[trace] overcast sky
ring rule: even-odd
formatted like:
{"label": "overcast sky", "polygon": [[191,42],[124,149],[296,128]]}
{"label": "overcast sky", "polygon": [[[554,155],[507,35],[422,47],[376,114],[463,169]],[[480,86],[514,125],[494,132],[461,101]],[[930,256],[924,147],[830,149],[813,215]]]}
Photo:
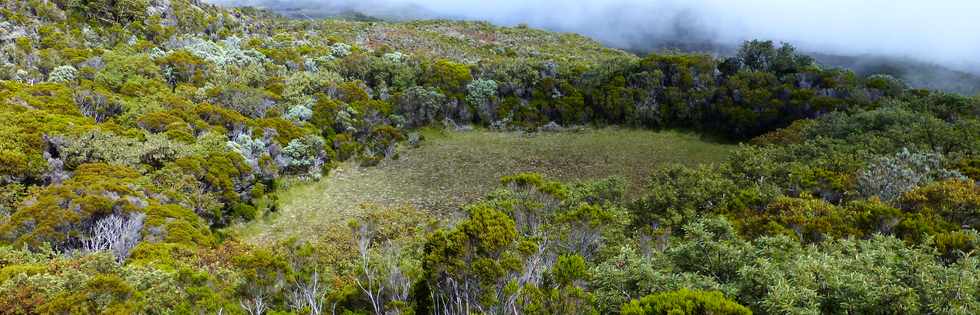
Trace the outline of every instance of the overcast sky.
{"label": "overcast sky", "polygon": [[409,12],[426,18],[441,17],[489,21],[501,25],[527,24],[533,27],[580,33],[621,48],[648,47],[664,41],[696,41],[707,39],[723,44],[735,44],[747,39],[756,38],[790,42],[806,50],[846,54],[879,54],[920,59],[966,70],[980,71],[980,0],[686,0],[364,0],[205,0],[214,3],[278,6],[284,3],[301,7],[350,8],[370,14],[399,15]]}

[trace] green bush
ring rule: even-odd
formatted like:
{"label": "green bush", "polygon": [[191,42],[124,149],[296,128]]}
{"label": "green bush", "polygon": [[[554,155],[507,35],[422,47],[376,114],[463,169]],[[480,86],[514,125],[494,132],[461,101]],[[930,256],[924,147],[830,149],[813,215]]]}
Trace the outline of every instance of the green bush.
{"label": "green bush", "polygon": [[694,291],[683,289],[682,290],[649,295],[624,305],[621,311],[622,315],[660,315],[707,314],[748,315],[753,313],[748,309],[731,300],[727,299],[719,292]]}

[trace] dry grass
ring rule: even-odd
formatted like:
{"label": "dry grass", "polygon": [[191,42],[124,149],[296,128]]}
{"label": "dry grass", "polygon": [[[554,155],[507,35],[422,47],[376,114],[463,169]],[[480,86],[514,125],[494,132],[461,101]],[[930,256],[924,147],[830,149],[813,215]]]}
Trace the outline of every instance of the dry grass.
{"label": "dry grass", "polygon": [[724,158],[732,146],[707,142],[692,134],[620,129],[600,129],[580,132],[529,134],[478,131],[464,132],[426,131],[426,139],[419,148],[403,149],[399,160],[386,161],[375,167],[359,167],[351,163],[343,164],[320,182],[295,184],[281,194],[281,210],[266,217],[231,229],[231,233],[253,242],[261,243],[294,236],[304,239],[319,239],[318,235],[335,231],[360,212],[363,204],[385,207],[412,205],[425,210],[431,214],[450,214],[461,205],[474,201],[496,188],[500,177],[520,172],[539,172],[551,178],[569,182],[623,175],[631,184],[630,194],[635,196],[641,189],[653,165],[670,162],[692,164],[717,162]]}

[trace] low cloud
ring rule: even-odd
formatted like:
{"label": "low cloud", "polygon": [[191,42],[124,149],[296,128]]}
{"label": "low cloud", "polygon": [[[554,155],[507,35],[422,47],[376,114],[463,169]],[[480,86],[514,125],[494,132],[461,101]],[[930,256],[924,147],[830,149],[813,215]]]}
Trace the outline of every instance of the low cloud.
{"label": "low cloud", "polygon": [[964,71],[980,72],[980,1],[966,0],[915,1],[911,0],[748,0],[742,1],[720,0],[683,1],[679,0],[583,0],[579,1],[537,0],[502,0],[488,1],[466,0],[305,0],[206,0],[216,4],[257,6],[281,11],[290,9],[314,16],[353,11],[375,16],[398,19],[443,18],[489,21],[501,25],[527,24],[532,27],[583,34],[615,47],[641,51],[667,46],[698,48],[704,46],[731,47],[745,40],[756,38],[790,42],[804,50],[833,54],[856,55],[878,55],[907,58],[936,63]]}

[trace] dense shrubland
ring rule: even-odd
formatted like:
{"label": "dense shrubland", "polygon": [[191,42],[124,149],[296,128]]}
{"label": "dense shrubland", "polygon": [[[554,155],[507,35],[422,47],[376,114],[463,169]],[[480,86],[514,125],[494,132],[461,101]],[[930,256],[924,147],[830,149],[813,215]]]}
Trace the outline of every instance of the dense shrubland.
{"label": "dense shrubland", "polygon": [[[190,0],[50,1],[8,1],[0,6],[0,249],[0,309],[5,313],[182,313],[569,314],[921,313],[971,314],[980,312],[980,270],[975,252],[980,244],[980,99],[911,89],[889,76],[859,77],[846,70],[821,68],[787,44],[748,41],[733,58],[717,59],[707,55],[666,53],[640,58],[602,47],[576,35],[448,21],[393,23],[285,20],[253,9],[221,9]],[[415,127],[533,129],[557,124],[689,129],[746,142],[724,164],[699,166],[665,165],[655,171],[641,199],[626,200],[624,182],[616,178],[586,183],[558,183],[530,173],[504,177],[500,189],[462,209],[460,220],[435,220],[417,209],[378,209],[352,219],[350,232],[324,236],[323,242],[249,246],[223,234],[221,228],[273,212],[283,177],[317,179],[345,159],[369,165],[398,157],[398,143],[420,141]]]}

